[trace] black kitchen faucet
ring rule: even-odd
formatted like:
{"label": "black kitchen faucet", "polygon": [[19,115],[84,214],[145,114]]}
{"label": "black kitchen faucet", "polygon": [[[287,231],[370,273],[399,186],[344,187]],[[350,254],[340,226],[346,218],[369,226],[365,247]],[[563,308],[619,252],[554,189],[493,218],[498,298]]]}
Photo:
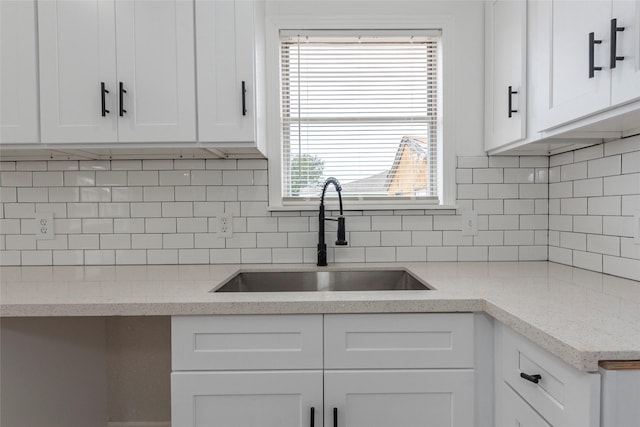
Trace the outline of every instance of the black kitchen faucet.
{"label": "black kitchen faucet", "polygon": [[[343,209],[341,193],[342,188],[338,180],[334,177],[330,177],[325,180],[323,187],[319,209],[319,225],[318,244],[317,249],[318,257],[317,266],[327,266],[327,247],[325,243],[325,220],[338,221],[337,239],[335,243],[337,245],[343,246],[348,244],[345,237],[345,219],[343,215]],[[329,184],[333,184],[338,193],[339,201],[340,214],[337,219],[325,217],[325,212],[324,201],[325,193]]]}

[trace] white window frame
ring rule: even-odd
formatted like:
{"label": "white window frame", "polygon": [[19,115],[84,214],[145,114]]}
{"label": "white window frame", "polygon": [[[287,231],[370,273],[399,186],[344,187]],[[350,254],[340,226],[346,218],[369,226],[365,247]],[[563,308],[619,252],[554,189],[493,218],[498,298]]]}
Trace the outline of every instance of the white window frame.
{"label": "white window frame", "polygon": [[[452,20],[448,17],[411,16],[375,17],[331,17],[281,17],[269,16],[266,20],[266,58],[267,144],[269,187],[269,211],[287,211],[318,210],[318,201],[310,198],[283,203],[282,190],[282,158],[280,113],[281,109],[280,76],[280,30],[428,30],[437,29],[442,31],[441,42],[440,70],[442,77],[442,91],[439,103],[443,123],[438,123],[438,149],[439,165],[438,172],[440,204],[432,204],[419,200],[356,200],[351,200],[344,206],[345,210],[406,210],[410,209],[429,210],[456,209],[455,190],[455,128],[453,124],[455,110],[453,88],[453,67],[454,50],[453,41]],[[336,209],[337,202],[330,198],[326,203],[329,209]]]}

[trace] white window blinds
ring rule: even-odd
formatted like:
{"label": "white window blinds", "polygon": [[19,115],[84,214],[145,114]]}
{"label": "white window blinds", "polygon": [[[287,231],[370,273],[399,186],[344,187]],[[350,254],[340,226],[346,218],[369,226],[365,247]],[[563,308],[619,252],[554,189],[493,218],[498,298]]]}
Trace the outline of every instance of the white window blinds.
{"label": "white window blinds", "polygon": [[439,78],[438,72],[439,32],[350,32],[281,31],[281,98],[283,200],[297,200],[318,197],[325,177],[334,176],[342,183],[344,197],[366,199],[393,198],[431,200],[437,203],[437,155]]}

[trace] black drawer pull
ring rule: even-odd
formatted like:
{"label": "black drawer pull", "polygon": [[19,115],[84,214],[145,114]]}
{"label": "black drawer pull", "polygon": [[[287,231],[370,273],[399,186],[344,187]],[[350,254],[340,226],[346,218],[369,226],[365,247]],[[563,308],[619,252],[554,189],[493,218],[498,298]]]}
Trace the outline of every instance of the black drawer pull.
{"label": "black drawer pull", "polygon": [[520,375],[520,377],[533,383],[538,384],[542,377],[539,374],[529,375],[523,372],[521,372]]}
{"label": "black drawer pull", "polygon": [[246,116],[247,112],[246,103],[246,94],[247,90],[246,89],[246,85],[245,81],[242,81],[241,83],[241,87],[242,111],[242,115],[245,116]]}
{"label": "black drawer pull", "polygon": [[513,109],[513,104],[512,97],[514,94],[518,94],[518,91],[513,91],[512,86],[508,86],[508,117],[511,118],[513,113],[517,113],[518,111],[517,109]]}
{"label": "black drawer pull", "polygon": [[106,96],[109,92],[105,87],[105,83],[101,81],[101,113],[102,117],[105,117],[105,115],[111,112],[106,108]]}
{"label": "black drawer pull", "polygon": [[119,105],[120,103],[119,110],[119,117],[123,117],[126,112],[127,114],[127,110],[124,107],[124,94],[128,92],[124,89],[123,82],[119,82]]}
{"label": "black drawer pull", "polygon": [[334,407],[333,410],[333,427],[338,427],[338,408]]}

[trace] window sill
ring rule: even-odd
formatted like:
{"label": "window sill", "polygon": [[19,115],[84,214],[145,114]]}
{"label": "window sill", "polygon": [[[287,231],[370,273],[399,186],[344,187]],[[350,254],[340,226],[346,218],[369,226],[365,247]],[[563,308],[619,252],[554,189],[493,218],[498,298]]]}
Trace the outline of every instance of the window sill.
{"label": "window sill", "polygon": [[[354,211],[385,211],[406,210],[437,211],[441,213],[443,211],[456,211],[459,205],[443,205],[421,204],[372,204],[350,203],[343,202],[343,209],[345,212]],[[268,211],[275,212],[308,211],[318,211],[319,207],[319,202],[314,204],[306,203],[302,204],[278,206],[274,205],[267,206]],[[325,201],[325,209],[329,211],[339,211],[339,203],[331,201]]]}

